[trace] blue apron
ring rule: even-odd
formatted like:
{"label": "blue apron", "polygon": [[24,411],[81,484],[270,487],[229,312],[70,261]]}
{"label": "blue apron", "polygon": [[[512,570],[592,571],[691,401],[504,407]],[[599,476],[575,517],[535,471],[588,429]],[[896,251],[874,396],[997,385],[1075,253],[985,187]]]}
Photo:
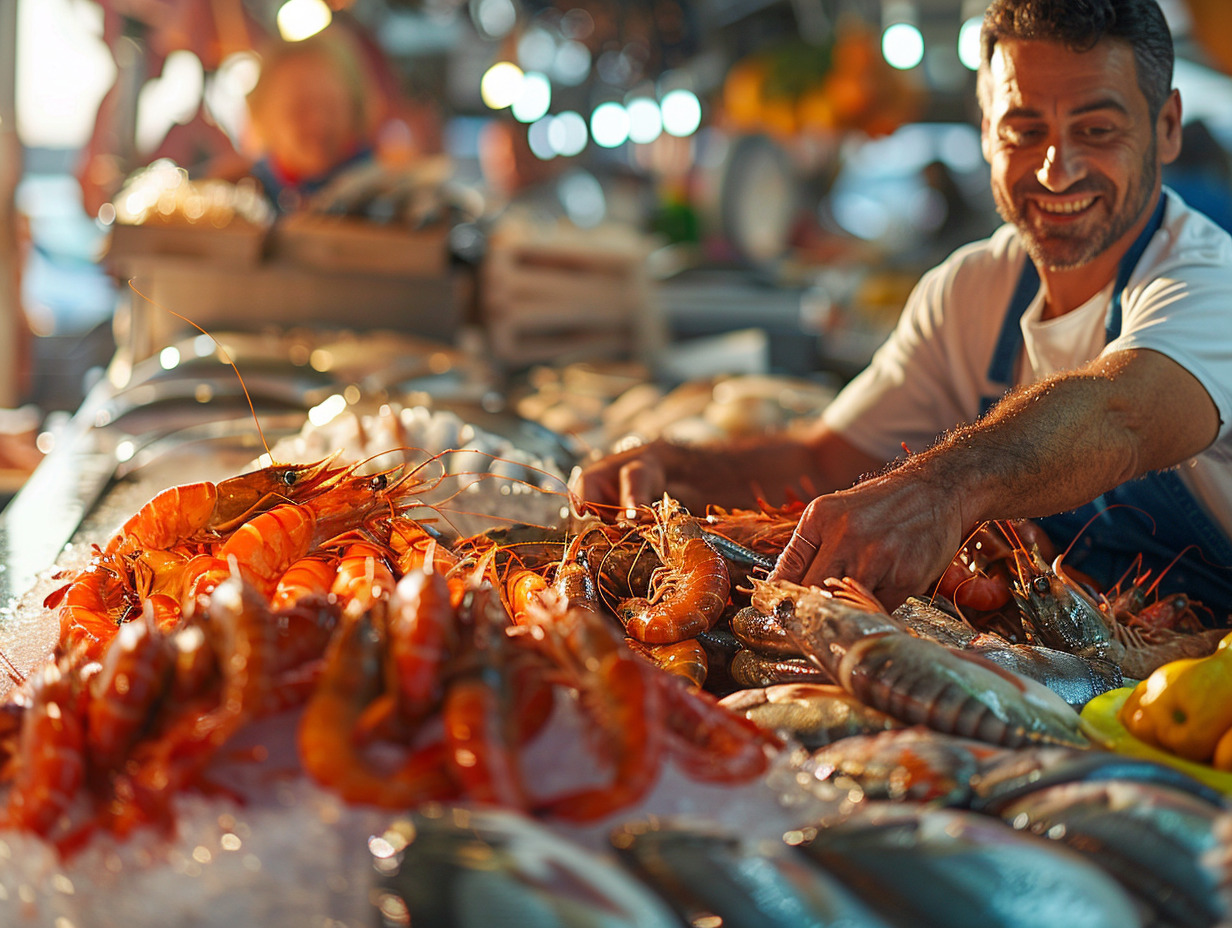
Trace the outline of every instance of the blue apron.
{"label": "blue apron", "polygon": [[[1206,606],[1221,620],[1232,608],[1232,541],[1173,471],[1153,472],[1122,484],[1080,508],[1038,520],[1052,539],[1062,547],[1077,539],[1065,562],[1082,570],[1107,587],[1129,572],[1129,579],[1149,568],[1151,582],[1166,570],[1158,589],[1161,594],[1183,592]],[[1021,317],[1036,297],[1039,281],[1037,270],[1029,257],[1025,263],[1007,311],[988,371],[988,380],[1009,389],[1013,385],[1015,361],[1022,347]],[[1122,295],[1130,277],[1152,237],[1161,226],[1166,195],[1162,195],[1150,221],[1120,262],[1112,300],[1104,323],[1107,342],[1120,335]],[[1002,396],[983,397],[982,412],[997,402]],[[1184,554],[1170,567],[1175,557],[1184,550]],[[1141,567],[1134,567],[1140,555]]]}

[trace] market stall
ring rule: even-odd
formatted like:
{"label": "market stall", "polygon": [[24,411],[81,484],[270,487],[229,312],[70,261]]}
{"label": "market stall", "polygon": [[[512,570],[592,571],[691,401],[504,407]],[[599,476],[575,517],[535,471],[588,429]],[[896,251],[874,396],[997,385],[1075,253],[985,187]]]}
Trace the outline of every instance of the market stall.
{"label": "market stall", "polygon": [[[720,912],[725,919],[859,918],[858,924],[1048,924],[1062,916],[1081,925],[1221,924],[1228,824],[1222,792],[1232,777],[1130,734],[1120,663],[1010,642],[994,632],[993,614],[916,599],[890,616],[858,588],[809,589],[759,580],[794,522],[791,512],[726,512],[698,520],[663,506],[633,522],[609,526],[575,511],[564,482],[577,448],[528,422],[487,414],[474,400],[491,372],[428,352],[416,377],[404,365],[423,345],[397,342],[398,386],[316,425],[290,399],[319,400],[380,372],[370,340],[221,340],[241,368],[310,348],[341,360],[313,378],[265,369],[252,391],[274,464],[245,478],[263,450],[251,416],[213,377],[227,369],[215,353],[160,375],[162,403],[137,405],[104,384],[5,518],[7,618],[3,642],[18,736],[5,743],[16,772],[8,791],[1,886],[17,924],[147,925],[152,911],[179,924],[300,924],[325,912],[341,923],[471,923],[500,905],[514,924],[571,924],[600,910],[613,924],[672,925]],[[195,480],[219,488],[217,511],[264,475],[273,475],[279,501],[231,531],[179,520]],[[277,591],[260,594],[274,533],[294,531],[276,513],[314,511],[332,539],[277,571]],[[215,551],[184,616],[167,615],[162,590],[190,551]],[[328,571],[292,593],[291,575],[311,563]],[[156,560],[145,532],[179,526]],[[320,481],[322,464],[361,476],[336,485]],[[210,382],[214,405],[175,398]],[[446,779],[441,737],[462,765]],[[1176,842],[1161,873],[1158,845]],[[403,404],[433,394],[436,408]],[[975,548],[954,567],[974,567]],[[700,618],[681,598],[705,604]]]}

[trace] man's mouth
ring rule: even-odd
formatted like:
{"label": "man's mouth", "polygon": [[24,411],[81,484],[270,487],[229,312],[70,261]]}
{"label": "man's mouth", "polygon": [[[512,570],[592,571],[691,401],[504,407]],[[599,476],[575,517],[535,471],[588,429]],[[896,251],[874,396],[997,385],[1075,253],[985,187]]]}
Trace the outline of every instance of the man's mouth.
{"label": "man's mouth", "polygon": [[1064,201],[1035,199],[1031,201],[1038,210],[1049,215],[1066,216],[1081,213],[1090,208],[1098,197],[1090,196],[1081,199]]}

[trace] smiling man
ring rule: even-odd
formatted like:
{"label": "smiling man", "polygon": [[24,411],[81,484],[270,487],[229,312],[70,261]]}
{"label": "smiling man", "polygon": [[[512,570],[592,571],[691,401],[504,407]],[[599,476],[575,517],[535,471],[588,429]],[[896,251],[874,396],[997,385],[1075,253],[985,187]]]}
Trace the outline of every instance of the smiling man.
{"label": "smiling man", "polygon": [[629,505],[667,490],[693,506],[747,504],[757,490],[773,497],[787,490],[829,491],[809,504],[773,575],[812,583],[847,574],[866,582],[891,608],[938,577],[968,532],[987,519],[1039,518],[1060,545],[1080,538],[1068,560],[1109,585],[1136,565],[1160,573],[1180,554],[1161,587],[1185,591],[1225,617],[1232,606],[1232,238],[1161,186],[1161,171],[1180,151],[1181,100],[1171,84],[1174,48],[1156,0],[993,0],[985,14],[979,82],[983,145],[998,209],[1006,223],[987,240],[964,247],[920,280],[892,336],[807,435],[719,449],[655,443],[602,461],[583,471],[577,489],[586,498]]}

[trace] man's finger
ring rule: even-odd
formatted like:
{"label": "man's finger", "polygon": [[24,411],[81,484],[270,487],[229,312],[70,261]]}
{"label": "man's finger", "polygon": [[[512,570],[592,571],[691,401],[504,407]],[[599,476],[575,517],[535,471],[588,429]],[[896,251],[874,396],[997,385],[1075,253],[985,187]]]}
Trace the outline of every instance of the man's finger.
{"label": "man's finger", "polygon": [[636,516],[638,508],[647,506],[663,493],[663,477],[660,468],[648,466],[644,460],[638,459],[622,465],[619,474],[619,495],[620,505],[626,509],[626,515],[632,517]]}
{"label": "man's finger", "polygon": [[624,508],[626,517],[632,518],[636,516],[637,507],[649,504],[649,495],[646,485],[648,478],[645,465],[640,461],[636,460],[622,466],[619,472],[619,504]]}
{"label": "man's finger", "polygon": [[800,528],[797,527],[769,575],[769,580],[781,580],[798,583],[802,582],[807,570],[814,560],[818,547],[817,543],[801,534]]}

